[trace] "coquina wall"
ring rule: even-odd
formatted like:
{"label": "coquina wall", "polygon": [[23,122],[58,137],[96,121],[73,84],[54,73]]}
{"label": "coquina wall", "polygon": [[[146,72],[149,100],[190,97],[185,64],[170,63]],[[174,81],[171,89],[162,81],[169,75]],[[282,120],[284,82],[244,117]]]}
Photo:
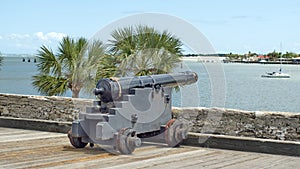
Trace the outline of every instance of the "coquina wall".
{"label": "coquina wall", "polygon": [[212,108],[173,108],[174,117],[180,119],[184,120],[189,123],[192,132],[201,133],[207,133],[227,135],[234,136],[242,136],[260,138],[264,138],[281,140],[285,140],[300,141],[300,113],[274,112],[250,111],[234,110],[230,109]]}
{"label": "coquina wall", "polygon": [[[189,125],[192,132],[207,133],[235,136],[241,136],[272,139],[285,140],[300,141],[300,113],[269,112],[233,110],[229,109],[213,108],[173,108],[174,117],[186,121]],[[0,117],[10,117],[32,119],[36,119],[65,122],[71,122],[77,118],[79,111],[85,110],[85,106],[92,106],[92,100],[86,99],[76,99],[60,97],[31,96],[27,95],[0,94]]]}
{"label": "coquina wall", "polygon": [[77,118],[79,111],[84,111],[86,106],[92,105],[92,100],[88,99],[76,99],[64,97],[59,97],[51,96],[53,97],[41,96],[20,95],[10,94],[0,94],[0,116],[21,118],[36,119],[66,122],[70,122]]}

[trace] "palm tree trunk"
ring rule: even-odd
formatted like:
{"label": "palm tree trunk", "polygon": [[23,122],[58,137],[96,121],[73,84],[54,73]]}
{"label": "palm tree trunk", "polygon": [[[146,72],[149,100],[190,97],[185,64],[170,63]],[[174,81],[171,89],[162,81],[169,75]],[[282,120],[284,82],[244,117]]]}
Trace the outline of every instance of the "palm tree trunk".
{"label": "palm tree trunk", "polygon": [[76,89],[74,90],[72,90],[72,98],[79,98],[79,94],[80,90]]}

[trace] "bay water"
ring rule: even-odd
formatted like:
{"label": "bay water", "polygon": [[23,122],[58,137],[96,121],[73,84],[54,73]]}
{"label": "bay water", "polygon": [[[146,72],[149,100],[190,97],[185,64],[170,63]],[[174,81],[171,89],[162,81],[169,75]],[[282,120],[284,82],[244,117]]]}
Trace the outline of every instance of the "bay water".
{"label": "bay water", "polygon": [[[198,75],[198,80],[197,84],[190,85],[181,87],[179,91],[173,91],[173,106],[184,107],[194,107],[198,106],[205,107],[221,107],[254,111],[270,111],[293,112],[300,112],[300,65],[282,65],[283,71],[290,74],[292,78],[284,79],[278,79],[260,78],[263,73],[273,71],[278,71],[280,65],[254,64],[222,63],[203,63],[195,61],[191,61],[185,60],[181,66],[175,71],[184,71],[188,70],[195,71]],[[0,93],[8,93],[30,95],[40,95],[36,89],[31,85],[32,80],[32,76],[38,73],[36,65],[33,61],[33,58],[25,58],[25,62],[22,61],[23,57],[4,57],[0,72]],[[217,67],[218,73],[212,72],[211,67]],[[68,97],[72,96],[69,90],[64,96]],[[81,97],[91,97],[83,93]],[[223,104],[214,104],[221,100]],[[31,59],[30,63],[27,59]]]}

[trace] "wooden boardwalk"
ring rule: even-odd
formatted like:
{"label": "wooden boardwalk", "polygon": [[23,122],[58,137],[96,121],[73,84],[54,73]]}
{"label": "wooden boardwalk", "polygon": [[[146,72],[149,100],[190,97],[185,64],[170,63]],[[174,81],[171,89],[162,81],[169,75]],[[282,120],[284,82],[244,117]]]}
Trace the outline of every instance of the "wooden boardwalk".
{"label": "wooden boardwalk", "polygon": [[300,168],[300,157],[297,157],[246,152],[215,149],[197,147],[183,146],[179,148],[167,148],[164,144],[144,143],[142,147],[136,149],[132,155],[117,155],[109,153],[101,148],[97,145],[93,148],[87,147],[83,149],[75,149],[70,145],[66,134],[17,129],[7,128],[0,128],[0,168],[77,168],[118,168],[122,169],[131,168],[198,168],[273,168]]}

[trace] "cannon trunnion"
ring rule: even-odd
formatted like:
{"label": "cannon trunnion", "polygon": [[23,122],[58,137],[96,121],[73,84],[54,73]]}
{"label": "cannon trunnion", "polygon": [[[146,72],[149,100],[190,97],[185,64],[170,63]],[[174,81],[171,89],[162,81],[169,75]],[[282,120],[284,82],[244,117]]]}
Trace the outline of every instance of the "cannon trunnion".
{"label": "cannon trunnion", "polygon": [[150,137],[161,134],[164,138],[168,146],[178,146],[182,140],[186,138],[188,130],[187,125],[178,120],[172,119],[171,103],[172,99],[172,87],[195,83],[197,80],[197,74],[189,71],[180,73],[145,76],[126,77],[118,79],[102,79],[98,81],[94,93],[99,99],[95,101],[93,106],[87,107],[85,112],[80,112],[78,120],[73,121],[71,130],[68,134],[71,143],[75,148],[84,148],[89,142],[92,147],[95,144],[109,145],[123,154],[131,154],[137,147],[141,145],[141,138],[146,137]]}

